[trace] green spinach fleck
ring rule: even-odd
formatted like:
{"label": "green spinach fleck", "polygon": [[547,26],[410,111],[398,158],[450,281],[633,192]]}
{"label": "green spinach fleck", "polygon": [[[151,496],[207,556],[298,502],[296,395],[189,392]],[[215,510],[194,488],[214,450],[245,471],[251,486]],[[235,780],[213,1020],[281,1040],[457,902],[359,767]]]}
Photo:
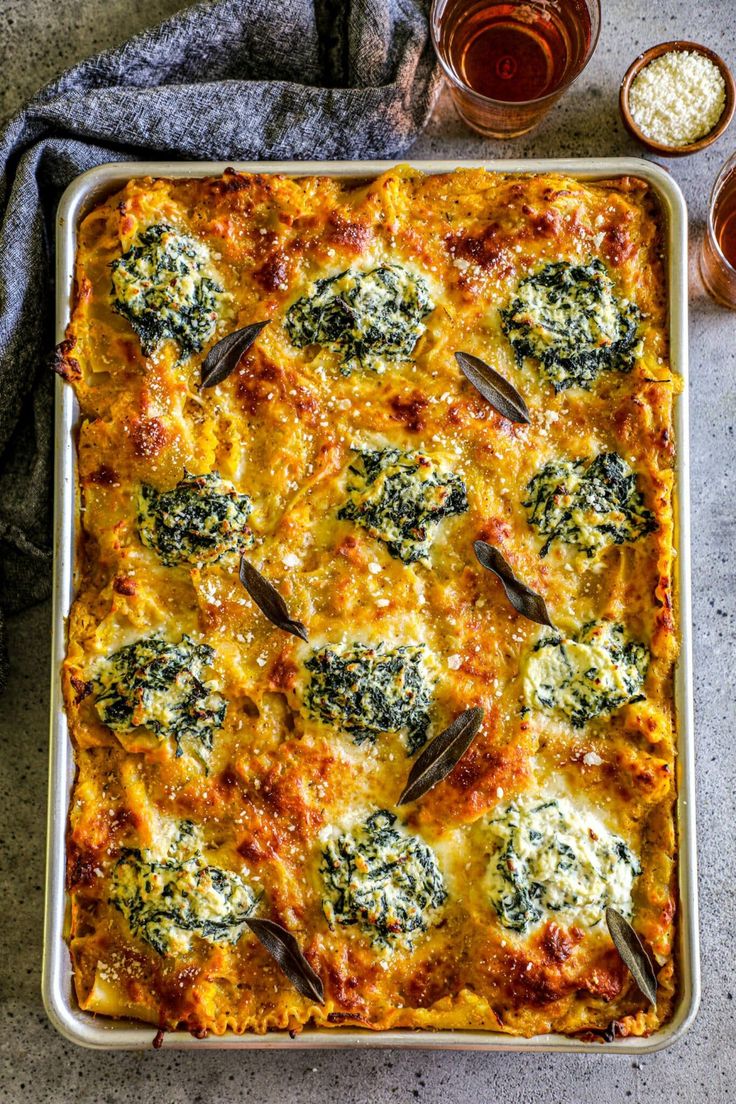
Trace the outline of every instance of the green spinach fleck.
{"label": "green spinach fleck", "polygon": [[417,341],[425,329],[423,322],[434,306],[424,279],[398,265],[387,265],[364,272],[346,270],[335,276],[318,280],[311,295],[300,298],[289,308],[284,323],[289,339],[298,349],[315,343],[337,354],[341,361],[341,372],[346,375],[357,368],[383,371],[386,363],[411,359]]}
{"label": "green spinach fleck", "polygon": [[643,497],[637,487],[637,476],[617,453],[607,452],[590,459],[549,461],[530,481],[527,487],[527,497],[523,504],[528,514],[529,522],[546,540],[540,552],[543,558],[557,539],[578,548],[590,557],[606,547],[634,541],[657,528],[653,514],[644,505]]}
{"label": "green spinach fleck", "polygon": [[646,645],[628,639],[622,624],[610,621],[588,622],[576,637],[564,639],[559,633],[544,636],[536,644],[526,659],[523,672],[525,696],[527,705],[567,718],[576,729],[598,716],[610,714],[627,703],[643,700],[642,690],[649,662],[649,653]]}
{"label": "green spinach fleck", "polygon": [[642,873],[639,861],[623,840],[590,815],[580,812],[566,797],[541,801],[523,794],[489,821],[488,830],[492,851],[486,882],[491,904],[504,928],[522,934],[545,918],[553,916],[591,928],[601,925],[607,907],[613,905],[630,917],[633,880]]}
{"label": "green spinach fleck", "polygon": [[209,255],[204,245],[164,222],[150,226],[140,234],[135,244],[112,263],[112,308],[127,319],[138,336],[144,356],[151,356],[164,341],[171,339],[178,343],[182,359],[198,351],[214,335],[222,287],[207,274]]}
{"label": "green spinach fleck", "polygon": [[163,859],[155,858],[150,851],[128,848],[122,851],[112,876],[109,902],[123,914],[133,935],[145,941],[161,956],[184,953],[190,949],[192,936],[196,935],[210,942],[237,943],[246,928],[246,921],[256,906],[257,896],[238,874],[206,863],[198,844],[194,825],[185,821],[180,824],[180,835]]}
{"label": "green spinach fleck", "polygon": [[115,732],[126,733],[140,727],[146,728],[162,739],[174,738],[177,757],[186,750],[200,758],[212,748],[214,732],[223,725],[227,705],[225,699],[203,680],[205,668],[211,668],[215,651],[207,645],[197,643],[185,634],[176,645],[155,634],[125,646],[102,662],[94,681],[96,693],[95,708],[102,722]]}

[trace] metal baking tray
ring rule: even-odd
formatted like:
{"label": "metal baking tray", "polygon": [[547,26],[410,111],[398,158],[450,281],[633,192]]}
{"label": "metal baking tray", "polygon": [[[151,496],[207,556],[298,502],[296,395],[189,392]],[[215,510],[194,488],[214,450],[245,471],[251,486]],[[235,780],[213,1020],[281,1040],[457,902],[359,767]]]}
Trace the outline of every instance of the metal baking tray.
{"label": "metal baking tray", "polygon": [[[680,1039],[695,1018],[700,997],[695,821],[694,742],[692,696],[691,603],[690,595],[687,316],[687,213],[681,190],[665,170],[648,161],[631,158],[528,160],[414,161],[408,163],[427,173],[447,172],[459,167],[479,167],[507,173],[561,172],[585,181],[631,175],[646,179],[658,196],[665,214],[671,360],[685,387],[676,400],[676,558],[681,648],[676,670],[676,710],[678,765],[678,877],[680,908],[678,929],[679,991],[672,1020],[652,1036],[589,1044],[556,1033],[524,1038],[489,1032],[450,1030],[431,1032],[402,1029],[378,1033],[357,1029],[306,1029],[292,1039],[286,1032],[262,1036],[229,1034],[198,1039],[185,1032],[166,1033],[163,1045],[188,1049],[229,1048],[403,1048],[642,1054],[657,1051]],[[51,715],[45,922],[42,984],[45,1007],[53,1024],[67,1039],[84,1046],[103,1049],[142,1049],[151,1047],[155,1028],[150,1025],[98,1016],[80,1010],[74,996],[70,956],[64,939],[69,907],[65,886],[65,845],[74,760],[63,704],[59,672],[66,648],[66,621],[75,592],[75,556],[78,508],[76,478],[75,429],[79,412],[72,388],[57,379],[55,433],[56,437]],[[193,178],[220,175],[228,166],[244,172],[329,175],[356,178],[370,178],[393,166],[396,162],[201,162],[128,162],[106,164],[81,174],[65,191],[58,210],[56,317],[57,341],[62,341],[71,311],[78,223],[99,200],[138,177]]]}

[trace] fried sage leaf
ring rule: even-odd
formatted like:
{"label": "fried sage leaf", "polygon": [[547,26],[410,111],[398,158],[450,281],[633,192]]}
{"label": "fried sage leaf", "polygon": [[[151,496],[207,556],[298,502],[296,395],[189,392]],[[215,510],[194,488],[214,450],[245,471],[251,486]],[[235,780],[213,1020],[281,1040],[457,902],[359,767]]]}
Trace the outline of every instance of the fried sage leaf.
{"label": "fried sage leaf", "polygon": [[459,351],[454,354],[460,368],[467,379],[492,406],[504,417],[515,423],[530,423],[530,414],[524,399],[512,384],[481,359],[471,354]]}
{"label": "fried sage leaf", "polygon": [[615,909],[609,906],[605,912],[607,926],[615,947],[643,995],[655,1006],[657,1002],[657,978],[650,958],[631,924]]}
{"label": "fried sage leaf", "polygon": [[324,993],[322,981],[306,960],[294,936],[279,924],[272,920],[255,918],[246,918],[247,925],[295,988],[303,996],[320,1004],[324,1004]]}
{"label": "fried sage leaf", "polygon": [[287,606],[284,600],[272,584],[266,580],[248,560],[241,556],[239,575],[241,582],[254,602],[265,616],[277,627],[308,642],[307,632],[303,623],[289,617]]}
{"label": "fried sage leaf", "polygon": [[469,748],[481,725],[485,711],[479,707],[472,707],[464,711],[422,751],[410,771],[406,785],[398,800],[397,805],[407,804],[420,798],[447,776]]}
{"label": "fried sage leaf", "polygon": [[551,627],[555,627],[549,616],[544,599],[524,583],[517,579],[508,563],[498,549],[484,541],[476,540],[474,544],[475,554],[481,565],[499,578],[510,603],[518,612],[531,621]]}
{"label": "fried sage leaf", "polygon": [[269,324],[269,319],[251,324],[228,334],[211,348],[202,364],[200,384],[200,388],[210,388],[221,382],[231,374],[244,354],[251,347],[262,330]]}

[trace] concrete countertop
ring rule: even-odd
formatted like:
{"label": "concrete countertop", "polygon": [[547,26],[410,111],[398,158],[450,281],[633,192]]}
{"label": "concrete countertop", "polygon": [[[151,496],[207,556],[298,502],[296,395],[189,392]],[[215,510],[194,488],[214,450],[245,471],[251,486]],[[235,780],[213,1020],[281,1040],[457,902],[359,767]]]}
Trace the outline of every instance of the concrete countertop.
{"label": "concrete countertop", "polygon": [[[358,1104],[478,1102],[596,1104],[629,1100],[655,1102],[731,1100],[736,1079],[736,1032],[734,1025],[736,898],[733,888],[736,842],[735,663],[732,659],[736,633],[736,516],[732,489],[736,411],[736,314],[717,308],[705,297],[696,267],[708,194],[720,165],[736,146],[736,125],[706,152],[666,164],[684,191],[691,217],[690,268],[694,627],[703,998],[699,1016],[688,1035],[672,1049],[647,1058],[370,1051],[193,1053],[159,1052],[109,1054],[85,1051],[65,1042],[48,1023],[41,1003],[40,982],[46,800],[50,607],[42,604],[10,623],[11,678],[0,716],[0,883],[4,888],[0,945],[0,1099],[9,1104],[155,1102],[159,1104],[230,1104],[244,1100],[297,1104],[333,1099]],[[463,129],[444,94],[429,128],[410,153],[417,158],[641,155],[641,150],[626,134],[617,115],[617,88],[623,72],[640,49],[666,39],[688,38],[713,47],[736,70],[733,0],[604,0],[604,26],[598,50],[586,73],[536,132],[513,143],[486,142]],[[35,88],[81,57],[111,45],[184,5],[172,0],[5,0],[0,6],[0,33],[5,49],[2,114],[11,113]]]}

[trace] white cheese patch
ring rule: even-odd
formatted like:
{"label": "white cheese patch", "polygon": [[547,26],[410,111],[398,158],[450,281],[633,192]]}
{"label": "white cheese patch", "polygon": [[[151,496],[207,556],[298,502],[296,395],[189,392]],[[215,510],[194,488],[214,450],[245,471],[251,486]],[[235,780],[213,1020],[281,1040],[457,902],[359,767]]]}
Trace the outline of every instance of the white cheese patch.
{"label": "white cheese patch", "polygon": [[252,913],[257,897],[237,873],[208,865],[201,851],[201,837],[190,822],[180,822],[155,851],[124,852],[113,873],[110,901],[125,917],[133,933],[153,947],[160,955],[181,955],[190,951],[194,935],[211,942],[235,943],[244,932],[246,917]]}
{"label": "white cheese patch", "polygon": [[324,885],[323,909],[330,928],[355,925],[362,929],[378,948],[391,949],[398,946],[410,948],[415,937],[428,929],[436,910],[446,899],[447,891],[434,853],[422,839],[406,831],[395,815],[387,810],[378,810],[350,832],[330,838],[324,847],[320,869]]}
{"label": "white cheese patch", "polygon": [[529,706],[568,719],[577,729],[596,716],[610,714],[627,702],[640,697],[649,659],[648,651],[644,645],[628,640],[620,624],[603,621],[586,626],[577,638],[543,637],[523,661],[522,672],[525,699]]}
{"label": "white cheese patch", "polygon": [[609,831],[592,812],[584,811],[563,796],[545,800],[524,795],[499,812],[488,824],[490,854],[486,877],[486,888],[489,900],[503,926],[521,934],[551,919],[569,926],[597,927],[604,922],[605,907],[613,906],[627,917],[631,916],[634,879],[641,873],[640,862],[621,837]]}

